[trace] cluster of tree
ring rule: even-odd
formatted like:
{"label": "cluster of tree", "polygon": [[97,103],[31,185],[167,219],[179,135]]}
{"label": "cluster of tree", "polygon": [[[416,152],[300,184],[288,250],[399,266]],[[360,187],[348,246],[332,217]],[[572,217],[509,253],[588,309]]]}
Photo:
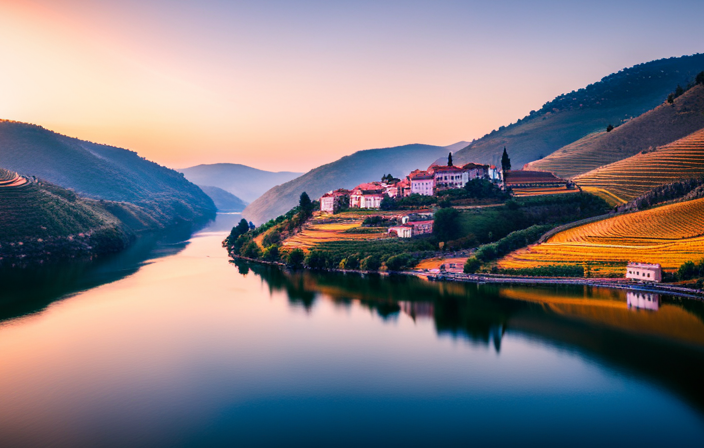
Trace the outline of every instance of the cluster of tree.
{"label": "cluster of tree", "polygon": [[688,261],[681,265],[677,272],[676,277],[678,280],[685,281],[695,279],[704,279],[704,258],[696,262],[692,261]]}
{"label": "cluster of tree", "polygon": [[548,265],[531,268],[509,269],[499,269],[494,272],[505,275],[518,276],[541,277],[584,277],[585,275],[584,267],[581,265]]}
{"label": "cluster of tree", "polygon": [[398,224],[398,220],[394,218],[389,218],[382,216],[374,215],[376,216],[370,216],[364,219],[362,223],[362,227],[382,227],[382,226],[386,227],[396,225]]}
{"label": "cluster of tree", "polygon": [[383,175],[381,178],[381,182],[385,182],[390,184],[395,183],[400,181],[400,179],[396,178],[391,174],[389,173],[390,174]]}
{"label": "cluster of tree", "polygon": [[691,82],[684,88],[678,84],[674,92],[669,94],[666,101],[670,104],[673,104],[675,99],[677,98],[696,85],[704,85],[704,70],[696,75],[695,79]]}
{"label": "cluster of tree", "polygon": [[[300,196],[298,205],[285,214],[278,217],[257,228],[252,224],[243,219],[234,227],[224,241],[223,246],[227,248],[230,253],[240,255],[244,257],[272,261],[280,261],[282,255],[279,242],[284,238],[284,233],[289,234],[302,226],[312,215],[317,203],[310,200],[308,194],[304,192]],[[262,239],[263,251],[253,239],[266,232]]]}
{"label": "cluster of tree", "polygon": [[657,187],[633,200],[617,208],[618,212],[644,210],[666,202],[679,202],[697,199],[704,197],[704,178],[694,178],[690,179],[685,179]]}
{"label": "cluster of tree", "polygon": [[380,206],[380,210],[402,210],[426,207],[432,205],[437,204],[438,198],[434,196],[426,196],[414,193],[406,197],[400,198],[393,198],[386,196],[382,199]]}
{"label": "cluster of tree", "polygon": [[478,248],[472,257],[469,258],[465,264],[464,273],[475,273],[486,263],[502,257],[513,251],[534,243],[546,232],[553,228],[553,225],[534,225],[525,229],[515,231],[493,243],[483,245]]}

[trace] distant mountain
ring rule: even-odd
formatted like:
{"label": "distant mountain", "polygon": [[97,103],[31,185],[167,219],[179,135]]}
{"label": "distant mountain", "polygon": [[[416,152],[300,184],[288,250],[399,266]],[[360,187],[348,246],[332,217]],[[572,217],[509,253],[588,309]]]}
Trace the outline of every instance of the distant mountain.
{"label": "distant mountain", "polygon": [[[604,131],[589,135],[556,151],[545,158],[528,164],[526,168],[553,172],[562,177],[570,178],[600,167],[635,155],[643,151],[651,151],[660,146],[668,144],[704,128],[704,85],[696,85],[674,100],[673,105],[666,102],[618,127],[610,132]],[[668,165],[663,161],[663,170]],[[650,173],[654,176],[659,173]]]}
{"label": "distant mountain", "polygon": [[35,176],[62,187],[72,189],[89,198],[125,202],[134,205],[130,208],[136,215],[147,215],[150,221],[160,227],[214,216],[215,204],[200,188],[186,180],[182,174],[144,159],[134,152],[119,148],[98,144],[64,136],[35,125],[9,121],[0,121],[0,164],[6,168],[30,176]]}
{"label": "distant mountain", "polygon": [[584,88],[559,96],[517,122],[494,131],[455,153],[455,161],[463,163],[472,161],[497,164],[505,146],[509,150],[513,169],[520,169],[524,164],[547,156],[553,152],[594,132],[605,130],[608,124],[618,125],[663,103],[670,92],[674,91],[678,84],[684,86],[695,78],[696,74],[704,70],[704,53],[676,58],[663,59],[641,64],[620,71]]}
{"label": "distant mountain", "polygon": [[179,170],[190,181],[198,185],[214,186],[224,190],[248,202],[253,201],[273,187],[289,181],[301,175],[303,173],[289,172],[273,172],[261,170],[240,164],[219,163],[217,164],[205,164]]}
{"label": "distant mountain", "polygon": [[403,146],[359,151],[328,164],[318,167],[295,179],[271,189],[248,206],[242,214],[257,225],[286,212],[298,203],[300,194],[305,191],[313,200],[317,199],[328,191],[339,188],[352,188],[361,183],[380,179],[385,174],[389,173],[398,177],[407,175],[411,171],[418,168],[425,169],[437,158],[447,155],[448,149],[444,147],[419,144],[412,144]]}
{"label": "distant mountain", "polygon": [[218,211],[223,212],[242,212],[248,204],[236,196],[218,187],[198,185],[212,200],[213,200]]}

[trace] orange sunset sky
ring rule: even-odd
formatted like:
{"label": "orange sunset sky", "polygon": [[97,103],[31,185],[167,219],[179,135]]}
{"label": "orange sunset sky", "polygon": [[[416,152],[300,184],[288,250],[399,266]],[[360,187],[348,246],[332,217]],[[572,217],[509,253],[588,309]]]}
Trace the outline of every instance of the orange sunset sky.
{"label": "orange sunset sky", "polygon": [[[421,2],[221,1],[0,1],[0,118],[34,123],[70,136],[132,149],[147,158],[177,169],[201,163],[234,162],[271,170],[305,171],[361,149],[416,143],[444,145],[475,138],[518,119],[559,94],[586,86],[619,69],[653,59],[702,52],[704,2],[533,2],[503,1],[492,2],[450,1]],[[663,18],[677,8],[687,8],[675,28],[663,26]]]}

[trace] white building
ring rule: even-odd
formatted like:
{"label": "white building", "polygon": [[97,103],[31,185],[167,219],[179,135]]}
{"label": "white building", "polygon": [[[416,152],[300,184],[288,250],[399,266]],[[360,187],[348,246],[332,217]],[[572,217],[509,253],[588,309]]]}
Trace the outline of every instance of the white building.
{"label": "white building", "polygon": [[388,228],[388,233],[395,233],[400,238],[411,238],[413,235],[413,226],[408,224],[404,224],[396,226]]}
{"label": "white building", "polygon": [[379,183],[374,182],[370,183],[361,184],[350,192],[350,208],[379,209],[385,193],[385,188]]}
{"label": "white building", "polygon": [[628,263],[626,273],[626,278],[629,279],[648,282],[662,282],[662,269],[660,264],[634,263]]}
{"label": "white building", "polygon": [[433,174],[426,171],[415,170],[409,174],[409,177],[411,185],[411,194],[418,194],[428,196],[432,196],[434,192],[435,183]]}

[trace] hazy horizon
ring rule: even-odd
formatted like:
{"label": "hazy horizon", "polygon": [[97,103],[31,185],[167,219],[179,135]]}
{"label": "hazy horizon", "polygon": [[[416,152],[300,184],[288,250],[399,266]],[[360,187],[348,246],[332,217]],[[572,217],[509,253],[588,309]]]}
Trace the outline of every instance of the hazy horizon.
{"label": "hazy horizon", "polygon": [[238,163],[270,171],[304,172],[359,150],[416,143],[444,146],[463,140],[468,141],[513,122],[556,96],[585,86],[626,67],[656,59],[701,52],[704,32],[698,21],[704,14],[704,4],[697,2],[594,2],[578,5],[547,1],[527,5],[516,1],[492,3],[491,8],[479,2],[258,2],[254,3],[215,1],[194,3],[165,1],[101,3],[72,0],[38,1],[0,1],[0,57],[5,61],[0,77],[0,118],[35,123],[66,135],[134,150],[144,157],[174,168],[216,163]]}

